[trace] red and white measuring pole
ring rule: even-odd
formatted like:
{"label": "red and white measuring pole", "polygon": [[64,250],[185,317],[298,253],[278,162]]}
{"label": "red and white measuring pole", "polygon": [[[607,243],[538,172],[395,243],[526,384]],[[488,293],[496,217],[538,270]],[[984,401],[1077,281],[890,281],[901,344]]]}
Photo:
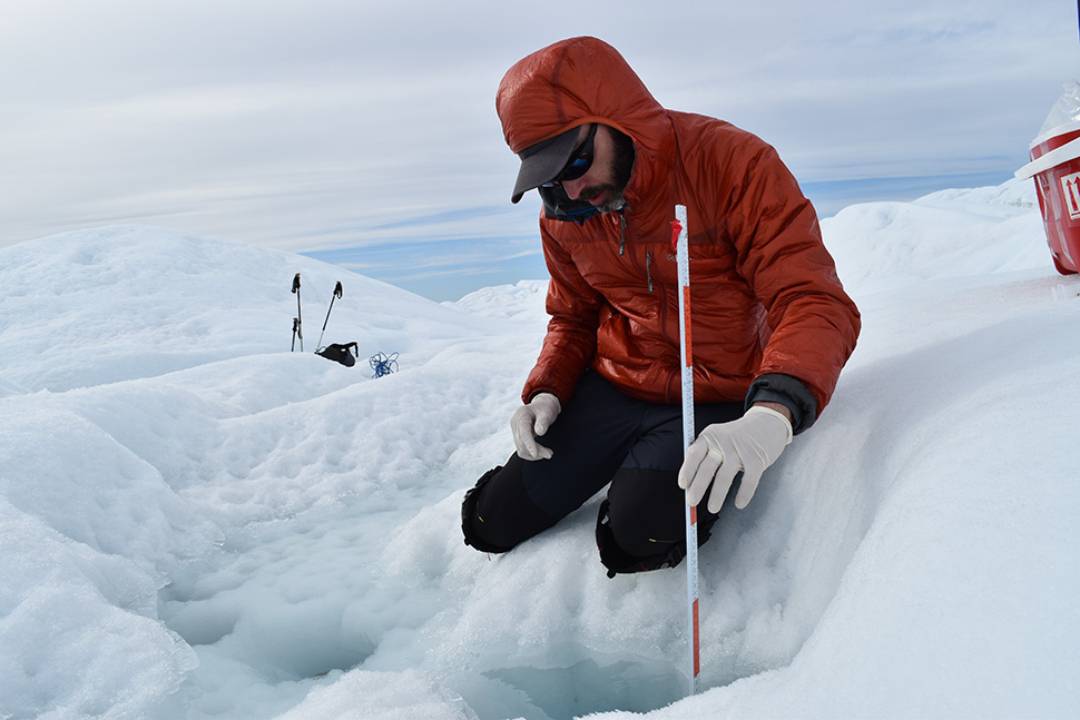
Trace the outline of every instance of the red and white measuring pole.
{"label": "red and white measuring pole", "polygon": [[[687,211],[685,206],[676,204],[675,211],[676,218],[672,223],[672,242],[676,255],[679,288],[682,408],[684,453],[695,439],[693,368],[691,329],[691,306]],[[688,601],[689,677],[689,695],[695,694],[700,667],[697,516],[697,508],[686,505],[686,556]]]}

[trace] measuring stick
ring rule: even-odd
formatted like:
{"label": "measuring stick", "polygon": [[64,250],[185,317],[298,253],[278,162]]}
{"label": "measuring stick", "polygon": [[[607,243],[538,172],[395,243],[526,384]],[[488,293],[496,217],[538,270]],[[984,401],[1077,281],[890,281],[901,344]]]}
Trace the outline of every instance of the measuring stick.
{"label": "measuring stick", "polygon": [[[676,205],[675,210],[676,219],[672,222],[672,242],[676,253],[679,291],[679,314],[683,435],[684,439],[684,454],[695,438],[692,342],[691,335],[691,307],[687,209],[684,205]],[[686,541],[689,661],[689,695],[695,695],[700,666],[698,569],[697,509],[686,504]]]}

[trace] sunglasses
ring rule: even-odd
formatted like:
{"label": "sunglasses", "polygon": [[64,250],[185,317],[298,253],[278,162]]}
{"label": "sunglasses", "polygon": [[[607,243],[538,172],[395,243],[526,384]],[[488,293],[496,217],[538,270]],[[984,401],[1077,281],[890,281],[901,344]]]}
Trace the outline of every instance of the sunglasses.
{"label": "sunglasses", "polygon": [[590,126],[588,134],[582,143],[575,149],[567,163],[555,178],[542,184],[541,187],[550,188],[563,182],[578,179],[588,172],[594,160],[594,139],[597,127],[595,123]]}

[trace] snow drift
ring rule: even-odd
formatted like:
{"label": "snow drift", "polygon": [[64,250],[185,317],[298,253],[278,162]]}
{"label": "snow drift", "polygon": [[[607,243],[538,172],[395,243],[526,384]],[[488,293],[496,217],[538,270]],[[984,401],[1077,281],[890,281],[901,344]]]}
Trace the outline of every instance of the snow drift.
{"label": "snow drift", "polygon": [[[1080,282],[1053,274],[1028,186],[1012,183],[996,188],[942,192],[912,202],[854,205],[822,224],[841,276],[864,312],[864,333],[828,410],[770,472],[748,510],[726,509],[701,558],[703,694],[684,700],[683,569],[606,579],[591,538],[598,497],[555,528],[503,557],[480,554],[461,544],[458,511],[464,489],[512,449],[506,424],[545,329],[542,282],[487,289],[442,305],[311,259],[142,227],[114,227],[55,236],[1,249],[0,396],[0,717],[565,718],[603,711],[655,711],[648,717],[1068,717],[1080,703],[1074,678],[1080,666],[1080,566],[1074,561],[1080,494],[1069,446],[1080,398]],[[309,346],[337,279],[346,286],[327,331],[327,341],[359,340],[361,355],[401,351],[401,373],[381,378],[287,349],[295,298],[286,290],[294,272],[302,271]]]}

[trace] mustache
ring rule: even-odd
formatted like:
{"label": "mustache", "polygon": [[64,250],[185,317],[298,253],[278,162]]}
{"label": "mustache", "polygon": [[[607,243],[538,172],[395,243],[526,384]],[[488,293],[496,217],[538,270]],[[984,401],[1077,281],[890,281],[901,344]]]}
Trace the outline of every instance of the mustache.
{"label": "mustache", "polygon": [[615,187],[609,183],[599,185],[589,186],[581,191],[578,196],[580,200],[589,201],[605,192],[610,191],[614,194],[615,192]]}

